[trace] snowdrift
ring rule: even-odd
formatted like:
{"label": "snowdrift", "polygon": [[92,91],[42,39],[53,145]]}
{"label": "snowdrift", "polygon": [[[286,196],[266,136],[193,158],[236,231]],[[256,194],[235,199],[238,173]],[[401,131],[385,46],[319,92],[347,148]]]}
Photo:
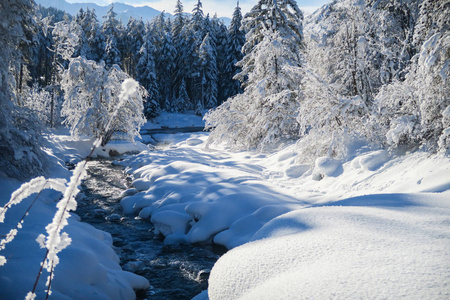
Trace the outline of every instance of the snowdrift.
{"label": "snowdrift", "polygon": [[[88,224],[81,222],[75,213],[68,220],[69,224],[64,229],[72,240],[71,244],[59,254],[60,263],[56,266],[51,291],[51,299],[135,299],[135,290],[147,288],[150,284],[145,278],[122,270],[119,264],[120,260],[113,250],[112,238],[110,234],[96,229]],[[28,292],[32,290],[40,268],[40,264],[45,257],[46,249],[42,249],[36,240],[39,234],[45,233],[45,227],[51,223],[57,209],[56,205],[62,194],[53,190],[44,190],[37,199],[25,220],[15,239],[2,250],[0,254],[6,257],[7,263],[0,267],[0,299],[24,299]],[[51,141],[51,148],[45,149],[52,158],[52,175],[58,177],[69,178],[71,174],[62,165],[66,162],[77,163],[89,153],[92,141],[88,139],[82,140],[76,140],[64,134],[67,130],[62,130],[46,137]],[[0,223],[0,238],[3,239],[10,230],[15,227],[32,201],[36,198],[36,192],[25,199],[18,205],[13,206],[6,212],[5,223]],[[98,150],[94,155],[101,156],[109,156],[110,150],[115,153],[134,152],[148,148],[142,144],[116,142]],[[0,182],[0,207],[4,206],[9,200],[12,193],[22,184],[18,181],[2,178]],[[36,290],[37,299],[45,299],[46,293],[44,284],[47,279],[48,273],[44,270]]]}
{"label": "snowdrift", "polygon": [[[214,242],[233,249],[219,259],[210,276],[209,299],[388,298],[428,298],[443,299],[448,296],[450,235],[448,229],[450,218],[450,161],[448,157],[419,152],[397,155],[381,150],[366,150],[347,162],[324,158],[318,158],[314,166],[297,165],[295,145],[270,155],[245,152],[235,153],[205,148],[206,132],[166,137],[161,134],[158,138],[167,144],[156,151],[145,151],[123,163],[134,178],[135,189],[125,193],[121,203],[126,213],[138,215],[154,223],[157,231],[164,236],[166,243]],[[188,143],[188,139],[194,139],[197,143]]]}

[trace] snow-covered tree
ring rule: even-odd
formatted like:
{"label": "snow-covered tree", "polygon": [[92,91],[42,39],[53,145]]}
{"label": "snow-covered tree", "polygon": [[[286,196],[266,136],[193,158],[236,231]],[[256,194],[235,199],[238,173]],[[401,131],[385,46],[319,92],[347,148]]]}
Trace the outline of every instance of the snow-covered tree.
{"label": "snow-covered tree", "polygon": [[325,81],[307,65],[303,67],[302,96],[302,102],[298,110],[297,120],[300,127],[300,138],[297,143],[297,148],[301,156],[297,159],[306,163],[310,163],[314,162],[316,158],[325,156],[340,159],[346,159],[350,153],[348,148],[354,141],[369,135],[370,131],[366,130],[368,121],[368,107],[360,96],[356,96],[349,98],[341,96],[333,87]]}
{"label": "snow-covered tree", "polygon": [[245,57],[237,64],[243,69],[236,77],[241,80],[246,80],[244,93],[230,99],[220,107],[206,116],[207,128],[214,128],[210,136],[210,141],[226,142],[237,148],[258,148],[262,150],[266,150],[285,140],[290,140],[298,137],[299,129],[296,117],[300,96],[299,91],[301,79],[300,73],[302,64],[303,38],[302,22],[303,16],[295,1],[284,1],[260,0],[245,17],[243,24],[244,29],[248,32],[246,36],[247,40],[243,48]]}
{"label": "snow-covered tree", "polygon": [[137,79],[140,83],[147,91],[147,100],[144,105],[144,113],[147,118],[152,118],[156,116],[159,112],[160,95],[159,92],[158,83],[156,78],[155,63],[153,55],[154,49],[150,39],[147,37],[145,41],[140,50],[140,58],[136,68]]}
{"label": "snow-covered tree", "polygon": [[[51,126],[52,120],[56,120],[59,115],[59,111],[56,109],[52,111],[50,108],[52,104],[52,96],[49,91],[43,89],[36,84],[35,83],[24,98],[24,106],[26,107],[36,114],[39,120],[44,124]],[[60,106],[56,105],[54,106],[58,108]],[[53,116],[50,114],[53,113]]]}
{"label": "snow-covered tree", "polygon": [[238,4],[234,11],[228,33],[227,43],[226,44],[227,48],[226,52],[227,56],[225,60],[226,63],[225,68],[225,76],[227,80],[226,85],[223,92],[223,97],[225,100],[230,97],[243,92],[242,91],[240,81],[232,79],[237,74],[241,72],[241,69],[236,66],[237,62],[239,62],[243,57],[242,52],[242,48],[245,42],[245,33],[241,30],[242,18],[241,9]]}
{"label": "snow-covered tree", "polygon": [[[115,64],[107,71],[103,62],[99,64],[80,57],[71,60],[68,69],[63,73],[62,85],[65,95],[65,101],[61,112],[66,124],[70,127],[72,134],[76,136],[85,135],[102,139],[102,145],[106,144],[114,135],[120,138],[132,140],[139,133],[139,129],[145,120],[143,113],[143,98],[145,94],[145,90],[133,83],[128,87],[122,87],[122,83],[127,82],[131,79]],[[124,98],[123,93],[129,96]]]}
{"label": "snow-covered tree", "polygon": [[199,55],[201,62],[202,86],[202,100],[203,108],[212,108],[217,106],[217,101],[218,91],[217,87],[218,77],[218,71],[216,61],[216,57],[217,53],[215,45],[208,33],[205,37],[200,47]]}
{"label": "snow-covered tree", "polygon": [[[162,43],[162,47],[159,52],[160,53],[159,58],[156,63],[156,67],[157,81],[159,85],[160,97],[161,101],[166,101],[173,102],[173,80],[175,69],[175,62],[177,55],[177,53],[172,40],[172,35],[170,31],[168,31],[163,38]],[[163,106],[163,103],[160,104]]]}
{"label": "snow-covered tree", "polygon": [[102,33],[105,37],[106,43],[105,41],[104,59],[107,67],[114,65],[114,64],[121,65],[121,54],[118,42],[122,33],[120,31],[121,25],[120,21],[116,19],[117,13],[114,12],[114,7],[112,4],[111,7],[108,11],[106,16],[104,16],[105,20],[102,27]]}
{"label": "snow-covered tree", "polygon": [[132,77],[135,77],[139,74],[136,74],[136,67],[139,61],[140,57],[140,51],[144,43],[145,32],[145,28],[144,23],[141,19],[137,20],[131,17],[128,22],[125,39],[125,43],[126,45],[122,54],[123,56],[123,65],[124,71]]}
{"label": "snow-covered tree", "polygon": [[414,40],[418,43],[422,42],[419,53],[413,59],[411,69],[404,82],[395,82],[382,88],[376,99],[379,110],[376,126],[384,127],[385,142],[392,147],[405,146],[414,147],[425,144],[430,151],[448,151],[450,144],[449,112],[450,108],[450,84],[449,80],[450,72],[450,5],[445,1],[424,1],[421,6],[419,17],[419,21],[416,26],[416,34]]}
{"label": "snow-covered tree", "polygon": [[14,88],[15,86],[15,77],[12,71],[13,69],[11,64],[15,61],[20,59],[21,53],[19,46],[20,42],[25,40],[24,33],[31,26],[32,22],[31,17],[33,9],[31,2],[23,0],[5,0],[0,3],[0,49],[0,162],[0,176],[8,176],[23,179],[41,173],[45,170],[46,162],[45,154],[40,148],[41,143],[39,137],[39,131],[32,116],[26,113],[26,111],[15,106],[16,97]]}
{"label": "snow-covered tree", "polygon": [[187,92],[186,84],[184,80],[184,78],[181,83],[180,88],[178,92],[178,96],[174,101],[170,107],[168,111],[184,112],[187,110],[191,109],[192,106],[191,103],[189,96]]}

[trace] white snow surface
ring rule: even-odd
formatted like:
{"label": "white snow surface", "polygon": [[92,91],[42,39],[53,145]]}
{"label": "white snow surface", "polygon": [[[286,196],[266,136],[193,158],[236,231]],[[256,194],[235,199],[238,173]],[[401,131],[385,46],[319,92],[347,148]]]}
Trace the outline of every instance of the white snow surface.
{"label": "white snow surface", "polygon": [[[72,214],[68,221],[68,225],[63,229],[72,241],[67,248],[58,253],[59,263],[55,269],[50,299],[135,299],[135,289],[141,289],[149,286],[148,280],[140,276],[122,270],[119,264],[119,259],[114,251],[110,234],[96,229],[88,224],[80,222],[77,214]],[[39,234],[45,234],[45,227],[51,222],[57,210],[57,203],[63,193],[47,189],[42,192],[33,206],[14,240],[6,245],[4,250],[0,251],[0,255],[6,257],[7,261],[5,265],[0,267],[0,299],[24,299],[28,292],[32,290],[40,268],[40,264],[44,259],[46,251],[42,249],[36,240]],[[53,158],[53,178],[63,178],[68,180],[71,175],[66,169],[61,166],[65,163],[61,159],[75,163],[85,157],[90,151],[93,141],[88,139],[77,140],[68,136],[68,130],[60,129],[48,135],[49,146],[46,150]],[[5,216],[5,223],[0,223],[0,240],[10,229],[15,227],[32,201],[36,198],[36,190],[32,195],[26,198],[20,203],[9,208]],[[93,156],[103,156],[113,150],[118,153],[130,152],[138,152],[143,149],[149,149],[145,145],[137,143],[112,142],[105,147],[97,149]],[[9,200],[12,193],[20,187],[21,183],[15,180],[4,178],[0,178],[0,207],[4,206]],[[39,282],[36,292],[36,299],[46,299],[45,284],[49,274],[44,270]]]}
{"label": "white snow surface", "polygon": [[[360,149],[348,162],[321,157],[311,166],[297,163],[298,151],[293,144],[276,153],[230,152],[223,149],[206,147],[207,132],[168,135],[159,133],[153,137],[162,143],[151,149],[143,145],[112,145],[119,152],[120,148],[141,152],[122,161],[133,178],[134,188],[124,192],[121,204],[125,213],[139,215],[155,224],[156,231],[164,235],[166,243],[215,242],[231,250],[221,257],[212,270],[208,290],[198,295],[196,299],[395,299],[448,299],[450,295],[450,157],[420,152],[397,154],[382,150]],[[60,263],[55,270],[53,299],[134,299],[132,288],[147,286],[148,282],[140,277],[121,270],[111,246],[111,236],[79,221],[74,214],[66,228],[73,243],[60,253]],[[25,222],[16,239],[1,252],[9,260],[0,270],[0,291],[10,299],[21,299],[30,290],[44,252],[34,240],[50,221],[56,209],[57,192],[46,191]],[[53,146],[48,151],[75,163],[87,153],[89,141],[76,141],[56,131],[50,138]],[[21,183],[1,179],[1,204],[6,203],[9,196]],[[17,223],[20,213],[14,212],[21,204],[8,210],[0,235]],[[55,170],[67,178],[70,174]],[[101,149],[96,155],[110,151]],[[169,113],[165,119],[174,119]]]}
{"label": "white snow surface", "polygon": [[208,291],[198,295],[199,299],[258,299],[353,299],[357,298],[384,299],[448,299],[450,295],[450,157],[422,152],[393,154],[383,150],[364,149],[347,162],[322,157],[318,159],[313,167],[296,163],[297,152],[294,145],[272,154],[245,152],[232,153],[224,150],[204,148],[208,132],[173,135],[158,135],[157,139],[164,144],[122,162],[134,179],[135,189],[122,199],[121,204],[127,214],[137,214],[152,221],[167,243],[215,242],[232,249],[218,260],[212,271]]}

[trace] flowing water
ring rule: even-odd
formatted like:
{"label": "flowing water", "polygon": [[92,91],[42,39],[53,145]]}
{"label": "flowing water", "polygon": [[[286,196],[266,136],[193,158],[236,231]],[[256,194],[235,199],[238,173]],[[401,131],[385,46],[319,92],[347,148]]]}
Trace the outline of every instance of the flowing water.
{"label": "flowing water", "polygon": [[87,222],[99,229],[110,233],[113,238],[113,243],[116,252],[120,258],[123,269],[130,271],[145,277],[149,280],[151,287],[147,290],[137,292],[137,299],[190,299],[207,288],[210,270],[220,255],[224,253],[224,248],[212,245],[164,245],[161,238],[153,233],[153,226],[148,220],[144,220],[137,217],[128,217],[123,215],[119,195],[123,191],[131,186],[131,179],[124,174],[123,167],[114,164],[112,160],[102,159],[88,161],[88,176],[83,182],[78,204],[77,213],[83,222]]}

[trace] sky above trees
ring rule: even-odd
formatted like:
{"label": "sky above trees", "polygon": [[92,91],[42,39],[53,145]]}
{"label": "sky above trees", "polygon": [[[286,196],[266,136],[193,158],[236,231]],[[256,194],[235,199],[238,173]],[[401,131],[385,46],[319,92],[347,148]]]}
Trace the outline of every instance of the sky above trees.
{"label": "sky above trees", "polygon": [[[86,2],[95,3],[99,5],[107,5],[114,2],[120,2],[135,6],[140,6],[147,5],[161,11],[165,10],[166,12],[173,13],[176,4],[176,0],[110,0],[65,0],[70,3],[81,2]],[[237,0],[204,0],[202,3],[204,12],[213,15],[217,12],[219,17],[227,17],[231,18],[234,8],[236,5]],[[304,11],[310,13],[324,4],[329,2],[332,0],[297,0],[298,6]],[[239,0],[243,15],[250,10],[257,2],[257,0]],[[191,12],[197,0],[186,0],[182,2],[186,12]]]}

